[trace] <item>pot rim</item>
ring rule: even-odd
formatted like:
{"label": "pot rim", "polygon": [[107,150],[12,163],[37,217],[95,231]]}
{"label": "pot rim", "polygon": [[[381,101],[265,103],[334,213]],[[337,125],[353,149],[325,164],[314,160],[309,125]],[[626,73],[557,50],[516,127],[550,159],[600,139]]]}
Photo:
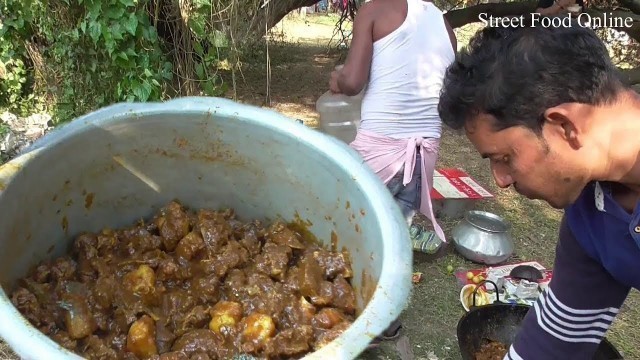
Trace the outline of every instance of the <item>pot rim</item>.
{"label": "pot rim", "polygon": [[[509,223],[505,219],[498,215],[490,212],[478,210],[470,210],[465,213],[464,220],[472,226],[487,232],[494,233],[505,233],[509,231],[510,227]],[[504,229],[499,230],[493,229],[490,227],[484,226],[477,223],[471,218],[474,216],[478,216],[483,217],[498,224]]]}

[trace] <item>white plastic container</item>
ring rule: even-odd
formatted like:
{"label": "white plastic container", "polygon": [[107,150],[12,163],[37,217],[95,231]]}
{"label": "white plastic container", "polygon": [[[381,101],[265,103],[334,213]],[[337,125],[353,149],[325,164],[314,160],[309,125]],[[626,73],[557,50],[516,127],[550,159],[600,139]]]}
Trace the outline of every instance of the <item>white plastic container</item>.
{"label": "white plastic container", "polygon": [[[325,92],[316,102],[316,109],[320,116],[319,125],[319,130],[344,142],[349,143],[355,139],[357,129],[360,123],[361,115],[361,106],[365,90],[364,89],[357,95],[353,96],[349,96],[342,94],[334,94],[330,91]],[[336,70],[340,69],[343,65],[337,65]]]}

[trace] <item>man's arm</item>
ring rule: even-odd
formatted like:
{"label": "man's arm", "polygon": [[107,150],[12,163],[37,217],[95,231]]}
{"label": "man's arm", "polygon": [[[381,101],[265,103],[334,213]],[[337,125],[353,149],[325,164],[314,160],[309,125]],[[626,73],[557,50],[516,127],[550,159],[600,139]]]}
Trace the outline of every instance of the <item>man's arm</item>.
{"label": "man's arm", "polygon": [[586,253],[570,231],[566,214],[561,223],[552,280],[549,285],[526,316],[522,327],[504,360],[573,359],[591,359],[601,341],[628,294],[630,288],[617,282],[603,267]]}
{"label": "man's arm", "polygon": [[350,96],[356,95],[361,92],[368,80],[371,65],[373,49],[373,29],[375,4],[368,2],[362,5],[358,10],[353,26],[353,36],[347,58],[343,68],[331,75],[340,91],[340,92]]}

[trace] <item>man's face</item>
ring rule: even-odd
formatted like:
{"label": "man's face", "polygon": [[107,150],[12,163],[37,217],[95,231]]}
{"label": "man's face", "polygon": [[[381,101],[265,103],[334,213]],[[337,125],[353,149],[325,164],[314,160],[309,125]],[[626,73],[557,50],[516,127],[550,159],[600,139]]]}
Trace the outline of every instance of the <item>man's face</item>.
{"label": "man's face", "polygon": [[584,159],[580,161],[577,151],[570,146],[562,137],[557,135],[558,131],[543,129],[541,137],[531,130],[523,126],[514,126],[497,132],[493,126],[495,119],[491,115],[482,114],[467,122],[465,128],[467,136],[482,156],[489,159],[492,172],[497,185],[504,189],[511,186],[519,193],[531,199],[540,199],[545,201],[555,208],[562,208],[574,202],[581,192],[587,182],[585,174]]}

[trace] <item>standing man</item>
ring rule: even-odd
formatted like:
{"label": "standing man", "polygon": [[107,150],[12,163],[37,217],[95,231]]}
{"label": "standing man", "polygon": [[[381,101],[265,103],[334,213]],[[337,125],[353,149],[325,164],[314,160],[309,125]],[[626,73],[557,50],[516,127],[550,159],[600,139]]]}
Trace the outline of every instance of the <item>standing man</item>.
{"label": "standing man", "polygon": [[447,71],[439,107],[443,122],[455,129],[464,128],[467,136],[484,159],[488,158],[497,185],[504,188],[511,187],[528,198],[544,200],[555,208],[565,210],[560,229],[552,281],[526,316],[522,327],[505,359],[581,359],[591,358],[631,289],[640,287],[640,96],[620,81],[604,45],[593,31],[575,24],[571,27],[485,28],[474,36],[469,47]]}
{"label": "standing man", "polygon": [[373,0],[363,4],[357,13],[353,28],[353,39],[343,69],[331,73],[330,88],[332,92],[354,96],[367,87],[362,102],[361,123],[355,140],[350,144],[387,185],[399,204],[410,225],[417,208],[431,220],[435,231],[427,231],[415,225],[411,228],[412,240],[426,245],[427,252],[435,252],[446,238],[434,217],[430,196],[441,131],[441,122],[437,110],[439,95],[445,70],[455,57],[456,40],[441,11],[430,1],[416,0]]}

